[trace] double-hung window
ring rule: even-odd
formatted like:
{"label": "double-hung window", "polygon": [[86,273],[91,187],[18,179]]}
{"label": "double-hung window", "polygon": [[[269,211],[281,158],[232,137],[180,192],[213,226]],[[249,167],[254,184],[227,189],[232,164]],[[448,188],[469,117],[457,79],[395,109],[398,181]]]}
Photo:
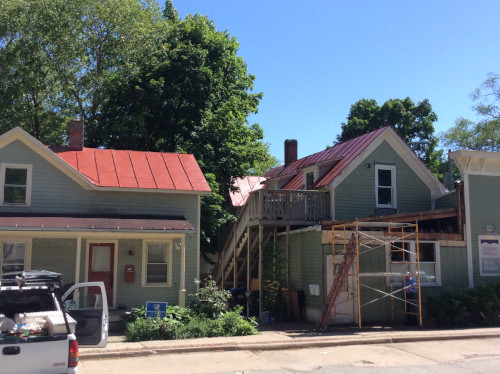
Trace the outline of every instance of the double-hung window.
{"label": "double-hung window", "polygon": [[9,205],[30,206],[31,202],[31,189],[32,169],[32,165],[16,164],[9,164],[3,163],[0,167],[0,204],[5,205]]}
{"label": "double-hung window", "polygon": [[27,242],[10,241],[6,241],[2,243],[1,263],[2,269],[2,273],[12,272],[17,271],[22,271],[26,270],[26,262],[28,258],[28,249]]}
{"label": "double-hung window", "polygon": [[375,164],[375,190],[376,208],[390,208],[397,209],[396,183],[396,169],[395,165],[383,164]]}
{"label": "double-hung window", "polygon": [[[417,262],[417,250],[415,241],[396,241],[386,245],[387,257],[387,272],[403,274],[409,272],[416,275],[418,271]],[[418,256],[419,254],[420,279],[421,285],[433,285],[437,286],[441,285],[440,266],[440,250],[438,242],[428,241],[419,241]],[[392,285],[399,286],[402,284],[402,276],[392,276]],[[387,282],[391,283],[391,279],[389,276]]]}
{"label": "double-hung window", "polygon": [[148,286],[170,286],[171,282],[171,273],[172,253],[171,249],[172,247],[171,242],[147,242],[145,245],[145,249],[143,265],[143,285]]}

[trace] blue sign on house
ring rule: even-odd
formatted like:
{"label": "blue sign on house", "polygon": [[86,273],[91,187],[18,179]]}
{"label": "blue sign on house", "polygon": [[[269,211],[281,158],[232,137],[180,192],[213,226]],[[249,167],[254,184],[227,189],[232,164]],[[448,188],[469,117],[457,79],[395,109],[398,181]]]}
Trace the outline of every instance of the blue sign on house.
{"label": "blue sign on house", "polygon": [[146,304],[146,318],[154,318],[158,317],[162,318],[166,316],[167,307],[168,303],[166,302],[161,302],[147,301]]}

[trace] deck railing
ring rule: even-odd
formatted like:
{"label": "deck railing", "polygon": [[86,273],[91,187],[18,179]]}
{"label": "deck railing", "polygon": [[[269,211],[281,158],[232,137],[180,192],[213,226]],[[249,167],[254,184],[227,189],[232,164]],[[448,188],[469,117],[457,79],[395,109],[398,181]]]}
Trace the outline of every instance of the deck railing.
{"label": "deck railing", "polygon": [[287,190],[271,190],[261,189],[250,194],[248,202],[249,212],[249,221],[262,220],[305,221],[318,221],[326,219],[330,219],[330,202],[329,193],[325,191]]}
{"label": "deck railing", "polygon": [[272,190],[262,189],[251,193],[245,205],[242,209],[227,239],[214,270],[214,276],[217,282],[222,278],[224,269],[233,255],[234,247],[242,238],[248,225],[268,220],[273,221],[289,222],[293,224],[300,224],[304,225],[330,219],[330,198],[328,192],[320,191],[290,190]]}

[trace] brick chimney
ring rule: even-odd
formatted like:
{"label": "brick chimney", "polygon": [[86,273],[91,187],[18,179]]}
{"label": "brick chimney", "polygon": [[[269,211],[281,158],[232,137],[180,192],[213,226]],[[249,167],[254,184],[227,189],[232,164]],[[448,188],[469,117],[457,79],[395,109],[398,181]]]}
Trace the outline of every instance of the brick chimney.
{"label": "brick chimney", "polygon": [[70,150],[75,151],[79,151],[83,150],[84,142],[84,121],[78,118],[73,119],[75,120],[70,121],[69,128],[69,146]]}
{"label": "brick chimney", "polygon": [[292,163],[292,162],[297,161],[297,149],[298,145],[297,144],[297,140],[293,139],[286,139],[284,143],[284,151],[285,163],[284,165],[285,167]]}

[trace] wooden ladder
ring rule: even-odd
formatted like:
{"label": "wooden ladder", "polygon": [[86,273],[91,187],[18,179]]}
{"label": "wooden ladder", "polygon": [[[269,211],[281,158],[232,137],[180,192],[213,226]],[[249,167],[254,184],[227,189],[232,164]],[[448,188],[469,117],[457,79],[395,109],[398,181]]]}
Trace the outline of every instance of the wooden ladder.
{"label": "wooden ladder", "polygon": [[347,277],[354,260],[356,253],[356,235],[353,233],[345,253],[342,261],[336,274],[331,288],[326,301],[324,305],[319,319],[317,325],[317,329],[325,330],[328,325],[332,309],[334,308]]}

